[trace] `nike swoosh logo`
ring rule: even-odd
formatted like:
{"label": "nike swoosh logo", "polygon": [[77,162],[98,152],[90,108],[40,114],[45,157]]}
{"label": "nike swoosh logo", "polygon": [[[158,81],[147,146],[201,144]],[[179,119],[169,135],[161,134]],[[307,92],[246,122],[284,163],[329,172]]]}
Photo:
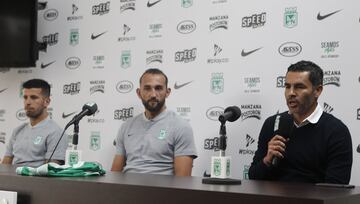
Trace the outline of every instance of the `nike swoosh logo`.
{"label": "nike swoosh logo", "polygon": [[191,81],[178,85],[177,82],[175,82],[174,89],[179,89],[193,82]]}
{"label": "nike swoosh logo", "polygon": [[41,63],[41,69],[43,69],[47,67],[56,62],[57,61],[52,61],[52,62],[45,64]]}
{"label": "nike swoosh logo", "polygon": [[147,7],[149,7],[149,8],[160,2],[162,0],[160,0],[150,3],[150,0],[147,2]]}
{"label": "nike swoosh logo", "polygon": [[242,50],[241,55],[243,57],[245,57],[263,48],[261,47],[256,49],[255,49],[248,52],[245,52],[244,49]]}
{"label": "nike swoosh logo", "polygon": [[65,114],[63,111],[62,118],[64,119],[76,113],[76,111],[68,114]]}
{"label": "nike swoosh logo", "polygon": [[108,31],[105,31],[97,35],[92,34],[91,37],[92,40],[94,40],[99,37],[106,33]]}
{"label": "nike swoosh logo", "polygon": [[0,91],[1,94],[3,92],[8,89],[6,88],[1,90]]}
{"label": "nike swoosh logo", "polygon": [[321,16],[320,11],[317,16],[317,20],[322,20],[328,17],[337,13],[341,11],[342,10],[338,10],[336,11],[335,11],[326,15],[322,15]]}

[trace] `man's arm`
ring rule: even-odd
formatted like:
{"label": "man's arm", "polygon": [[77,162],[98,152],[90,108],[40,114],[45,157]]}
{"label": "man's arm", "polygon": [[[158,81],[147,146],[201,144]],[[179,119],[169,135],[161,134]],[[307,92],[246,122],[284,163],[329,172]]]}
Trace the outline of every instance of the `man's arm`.
{"label": "man's arm", "polygon": [[328,143],[327,167],[325,173],[325,181],[323,182],[330,183],[335,183],[348,184],[350,180],[353,157],[352,148],[352,142],[350,133],[347,127],[344,124],[343,127],[338,129],[334,132],[332,134]]}
{"label": "man's arm", "polygon": [[13,158],[13,157],[8,156],[4,156],[2,162],[2,164],[12,164]]}
{"label": "man's arm", "polygon": [[249,169],[249,178],[258,180],[259,179],[261,180],[266,179],[270,179],[272,167],[270,166],[269,161],[271,162],[272,158],[272,155],[268,158],[266,157],[268,152],[268,144],[271,139],[272,135],[272,132],[268,132],[273,130],[275,117],[271,117],[266,119],[263,125],[259,135],[258,143],[258,147],[253,158],[253,161]]}
{"label": "man's arm", "polygon": [[120,173],[123,169],[123,168],[125,165],[126,160],[124,155],[115,155],[115,157],[114,157],[111,169],[111,171],[120,171]]}
{"label": "man's arm", "polygon": [[193,158],[190,156],[176,156],[174,160],[174,171],[175,176],[191,176],[192,169],[193,163]]}

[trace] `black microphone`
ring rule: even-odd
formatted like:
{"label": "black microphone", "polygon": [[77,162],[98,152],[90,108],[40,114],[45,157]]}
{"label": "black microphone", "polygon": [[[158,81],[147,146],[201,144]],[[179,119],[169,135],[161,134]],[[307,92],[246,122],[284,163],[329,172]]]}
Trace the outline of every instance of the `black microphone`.
{"label": "black microphone", "polygon": [[74,116],[72,120],[66,125],[65,129],[66,129],[71,125],[75,123],[80,121],[83,117],[87,115],[87,116],[92,115],[97,111],[97,104],[93,102],[88,102],[82,107],[82,111],[78,114]]}
{"label": "black microphone", "polygon": [[224,113],[219,116],[218,120],[223,123],[225,123],[227,121],[233,122],[237,120],[241,115],[241,111],[239,107],[235,106],[230,106],[225,109]]}
{"label": "black microphone", "polygon": [[[286,113],[284,113],[282,114],[277,116],[275,123],[275,127],[277,124],[276,124],[278,121],[278,127],[276,131],[275,129],[275,134],[279,135],[285,138],[285,139],[290,138],[294,124],[293,118],[290,114]],[[272,165],[274,166],[278,166],[280,159],[279,157],[274,156],[272,160]],[[279,116],[280,118],[277,117]]]}

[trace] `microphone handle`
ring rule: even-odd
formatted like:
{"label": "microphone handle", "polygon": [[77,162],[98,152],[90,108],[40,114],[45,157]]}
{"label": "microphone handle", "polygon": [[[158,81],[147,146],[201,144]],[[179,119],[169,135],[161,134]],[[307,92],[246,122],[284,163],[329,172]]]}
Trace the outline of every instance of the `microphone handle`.
{"label": "microphone handle", "polygon": [[274,156],[271,163],[273,165],[271,166],[277,167],[279,165],[280,159],[281,158],[279,158],[275,156]]}

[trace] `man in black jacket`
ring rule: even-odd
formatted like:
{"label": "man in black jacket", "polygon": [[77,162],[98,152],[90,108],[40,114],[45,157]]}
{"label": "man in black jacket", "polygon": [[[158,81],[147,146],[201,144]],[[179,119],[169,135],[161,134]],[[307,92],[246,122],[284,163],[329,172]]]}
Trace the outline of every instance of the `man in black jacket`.
{"label": "man in black jacket", "polygon": [[[323,89],[323,72],[321,68],[312,62],[308,61],[301,61],[290,66],[286,74],[285,91],[286,102],[289,109],[288,111],[270,117],[266,119],[261,130],[258,143],[258,148],[254,156],[253,161],[249,170],[249,179],[273,180],[295,182],[320,183],[335,183],[348,184],[350,180],[352,163],[352,144],[350,132],[346,126],[340,120],[329,114],[324,112],[317,101]],[[279,117],[281,127],[281,118],[285,118],[290,116],[293,121],[289,125],[289,134],[285,136],[279,129]],[[273,162],[277,160],[280,162]]]}

